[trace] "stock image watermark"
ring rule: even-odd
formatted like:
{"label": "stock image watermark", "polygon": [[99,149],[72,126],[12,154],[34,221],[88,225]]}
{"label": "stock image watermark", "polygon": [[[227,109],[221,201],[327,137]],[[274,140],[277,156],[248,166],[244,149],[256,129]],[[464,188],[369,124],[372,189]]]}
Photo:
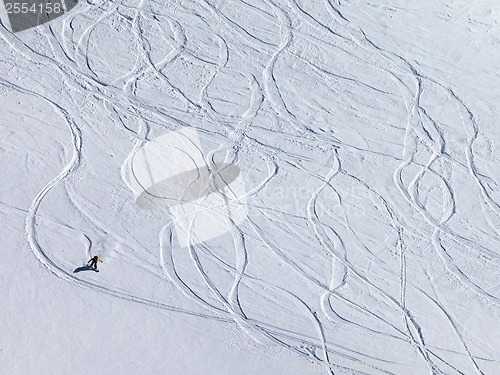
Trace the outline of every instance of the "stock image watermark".
{"label": "stock image watermark", "polygon": [[44,24],[57,18],[68,12],[78,4],[78,0],[3,0],[10,25],[11,31],[15,33],[29,29]]}
{"label": "stock image watermark", "polygon": [[[309,210],[313,210],[317,216],[322,216],[326,214],[330,214],[339,217],[366,217],[369,213],[370,206],[366,203],[370,198],[370,193],[361,187],[345,187],[338,191],[339,197],[330,190],[324,190],[318,194],[318,190],[323,183],[313,179],[305,179],[299,186],[284,183],[278,186],[261,190],[253,201],[258,206],[260,205],[266,209],[286,214],[306,216]],[[314,202],[310,201],[314,198]]]}
{"label": "stock image watermark", "polygon": [[256,196],[248,196],[244,181],[246,171],[241,171],[238,165],[230,163],[210,163],[207,157],[210,150],[196,130],[189,128],[183,128],[149,140],[136,150],[126,166],[126,181],[133,194],[136,205],[141,209],[163,211],[168,213],[172,220],[177,240],[181,247],[197,244],[220,236],[229,232],[231,226],[243,223],[249,216],[260,215],[259,210],[250,210],[249,207],[260,207],[283,214],[299,215],[304,217],[309,214],[321,217],[332,215],[339,217],[359,218],[368,216],[368,207],[366,203],[370,193],[360,187],[345,187],[335,194],[328,190],[322,194],[319,190],[324,183],[311,179],[304,179],[299,187],[288,183],[262,189]]}

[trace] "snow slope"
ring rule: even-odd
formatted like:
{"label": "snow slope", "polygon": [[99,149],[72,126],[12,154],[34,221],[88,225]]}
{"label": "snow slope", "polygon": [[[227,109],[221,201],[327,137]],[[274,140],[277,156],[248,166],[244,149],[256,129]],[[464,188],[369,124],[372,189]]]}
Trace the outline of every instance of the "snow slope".
{"label": "snow slope", "polygon": [[[12,35],[2,14],[0,76],[0,203],[3,258],[0,271],[0,373],[5,374],[265,374],[496,374],[500,373],[500,268],[499,82],[500,5],[493,0],[471,1],[237,0],[105,1],[81,2],[72,12],[48,24]],[[146,210],[137,205],[127,180],[133,156],[153,139],[187,127],[198,132],[207,163],[236,163],[245,182],[247,218],[242,222],[227,220],[227,234],[181,248],[169,210]],[[100,272],[73,272],[92,255],[101,256]]]}

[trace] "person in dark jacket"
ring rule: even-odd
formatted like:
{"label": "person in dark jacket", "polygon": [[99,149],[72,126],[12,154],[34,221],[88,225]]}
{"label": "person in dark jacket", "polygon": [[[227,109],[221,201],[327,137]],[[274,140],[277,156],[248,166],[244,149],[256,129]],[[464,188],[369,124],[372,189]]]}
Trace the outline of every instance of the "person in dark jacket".
{"label": "person in dark jacket", "polygon": [[100,262],[102,263],[102,260],[96,255],[95,254],[87,263],[87,265],[92,269],[96,271],[98,271],[97,268],[97,263]]}

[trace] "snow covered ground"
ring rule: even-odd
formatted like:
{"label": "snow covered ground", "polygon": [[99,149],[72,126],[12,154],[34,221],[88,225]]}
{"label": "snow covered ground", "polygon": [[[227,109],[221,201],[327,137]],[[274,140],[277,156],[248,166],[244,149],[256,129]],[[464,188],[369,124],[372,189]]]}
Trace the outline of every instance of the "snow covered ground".
{"label": "snow covered ground", "polygon": [[[184,375],[323,374],[500,374],[500,170],[499,166],[500,116],[500,5],[497,1],[319,0],[90,0],[50,23],[12,35],[4,13],[0,30],[0,237],[2,244],[0,271],[0,374],[180,374]],[[158,138],[188,129],[198,135],[206,164],[225,163],[237,166],[244,185],[244,221],[227,215],[225,234],[183,246],[170,209],[144,209],[137,204],[129,180],[134,156]],[[93,255],[101,256],[100,272],[76,271]],[[192,231],[214,228],[209,218]]]}

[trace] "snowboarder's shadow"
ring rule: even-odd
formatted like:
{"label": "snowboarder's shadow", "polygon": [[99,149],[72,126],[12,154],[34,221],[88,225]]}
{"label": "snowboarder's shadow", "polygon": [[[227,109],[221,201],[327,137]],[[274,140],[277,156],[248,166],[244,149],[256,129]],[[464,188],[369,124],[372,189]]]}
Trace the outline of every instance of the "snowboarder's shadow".
{"label": "snowboarder's shadow", "polygon": [[94,269],[86,265],[84,266],[82,266],[77,268],[72,272],[74,273],[78,273],[84,271],[94,271]]}

